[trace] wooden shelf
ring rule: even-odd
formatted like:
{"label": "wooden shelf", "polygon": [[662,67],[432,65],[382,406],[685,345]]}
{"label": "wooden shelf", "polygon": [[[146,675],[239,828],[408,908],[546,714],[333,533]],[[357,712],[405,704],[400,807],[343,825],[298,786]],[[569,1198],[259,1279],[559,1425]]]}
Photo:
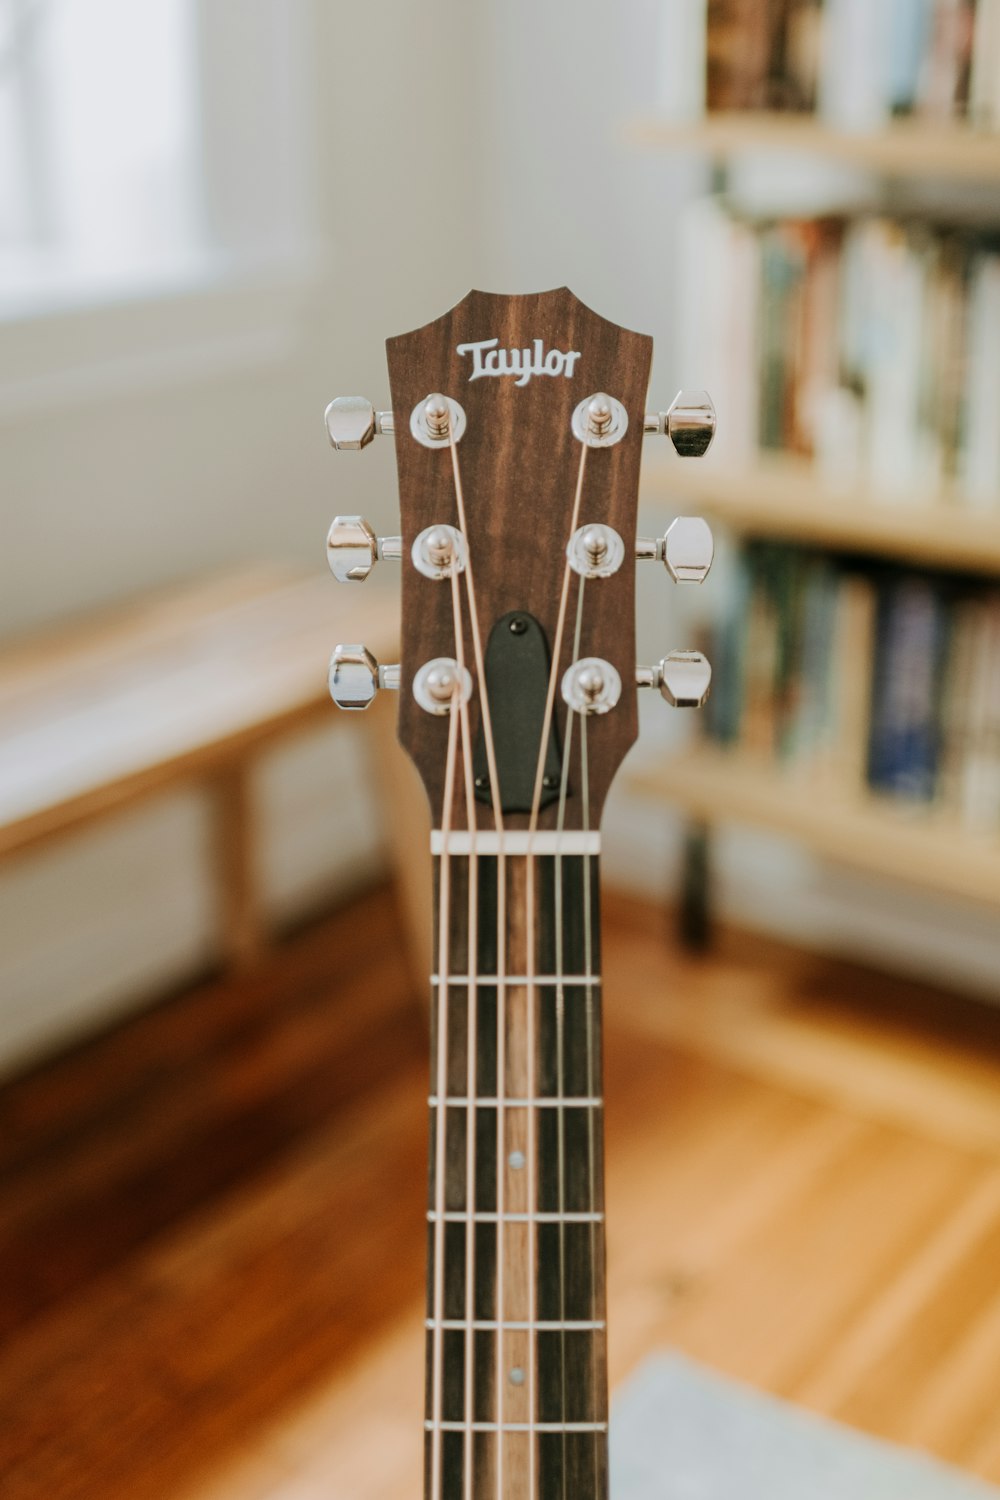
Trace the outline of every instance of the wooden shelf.
{"label": "wooden shelf", "polygon": [[742,532],[978,573],[1000,574],[1000,505],[995,513],[979,512],[944,494],[937,502],[920,503],[893,502],[867,488],[852,488],[846,492],[832,486],[809,462],[780,456],[763,456],[745,465],[731,465],[711,454],[699,461],[679,461],[671,455],[648,455],[643,468],[643,496],[675,507],[679,498],[692,502],[711,516]]}
{"label": "wooden shelf", "polygon": [[980,837],[960,828],[953,819],[934,809],[906,807],[863,793],[852,796],[824,785],[819,796],[815,782],[794,780],[769,763],[757,763],[739,752],[728,752],[700,743],[696,749],[654,764],[638,767],[629,780],[637,791],[674,804],[693,816],[711,822],[739,822],[805,841],[815,853],[879,877],[903,881],[938,893],[1000,907],[1000,836]]}
{"label": "wooden shelf", "polygon": [[982,131],[959,123],[948,125],[911,120],[897,121],[874,133],[854,133],[837,129],[811,115],[746,111],[707,115],[703,119],[685,123],[654,116],[641,118],[628,125],[628,138],[636,144],[664,148],[694,148],[719,159],[763,150],[812,154],[894,177],[945,177],[979,181],[1000,180],[1000,133]]}

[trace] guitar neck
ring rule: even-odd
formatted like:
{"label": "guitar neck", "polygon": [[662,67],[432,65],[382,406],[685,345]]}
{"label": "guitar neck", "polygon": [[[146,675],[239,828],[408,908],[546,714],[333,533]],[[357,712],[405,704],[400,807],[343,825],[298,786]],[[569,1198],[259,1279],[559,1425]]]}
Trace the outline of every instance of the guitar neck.
{"label": "guitar neck", "polygon": [[607,1500],[607,1444],[602,1089],[597,856],[602,815],[614,777],[638,734],[637,685],[656,689],[676,708],[704,703],[712,672],[698,651],[672,650],[653,666],[636,666],[634,559],[660,560],[677,584],[703,581],[713,560],[712,534],[699,518],[677,516],[662,538],[636,538],[640,452],[645,434],[666,434],[679,458],[704,454],[715,430],[715,409],[704,391],[681,391],[663,413],[644,409],[653,341],[601,318],[565,287],[509,297],[473,290],[442,317],[386,341],[392,410],[379,413],[364,397],[337,397],[325,414],[333,447],[359,450],[392,431],[399,478],[401,534],[379,539],[361,516],[337,516],[328,535],[328,558],[338,580],[362,582],[381,558],[403,563],[400,664],[379,666],[365,645],[339,643],[330,658],[330,692],[343,709],[364,709],[382,687],[399,687],[398,733],[431,802],[437,912],[431,1077],[425,1496],[432,1500]]}
{"label": "guitar neck", "polygon": [[[439,941],[432,1010],[427,1336],[426,1493],[429,1500],[505,1499],[606,1500],[607,1446],[602,1085],[597,853],[454,853],[455,836],[435,861]],[[535,847],[552,851],[554,835],[541,834]],[[584,847],[596,849],[596,836],[587,834]]]}

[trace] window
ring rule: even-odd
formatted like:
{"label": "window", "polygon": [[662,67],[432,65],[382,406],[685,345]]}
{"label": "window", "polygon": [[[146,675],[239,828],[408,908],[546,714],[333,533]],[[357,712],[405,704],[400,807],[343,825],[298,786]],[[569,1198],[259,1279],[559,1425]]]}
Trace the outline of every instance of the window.
{"label": "window", "polygon": [[24,294],[29,298],[144,279],[175,269],[200,246],[195,37],[191,0],[0,0],[0,284],[5,304]]}

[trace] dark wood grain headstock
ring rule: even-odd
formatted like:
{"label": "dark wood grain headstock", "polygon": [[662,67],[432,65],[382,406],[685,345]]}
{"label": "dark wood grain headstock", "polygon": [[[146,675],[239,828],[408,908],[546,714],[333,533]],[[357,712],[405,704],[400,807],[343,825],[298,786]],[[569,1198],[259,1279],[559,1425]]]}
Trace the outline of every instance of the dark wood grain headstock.
{"label": "dark wood grain headstock", "polygon": [[[652,340],[600,318],[565,288],[537,294],[505,296],[474,291],[434,323],[387,341],[405,560],[422,529],[437,523],[459,525],[450,450],[425,448],[411,435],[410,412],[433,391],[458,400],[468,419],[458,450],[481,634],[485,646],[494,623],[512,611],[524,611],[539,621],[550,647],[555,637],[581,448],[570,427],[573,410],[584,397],[603,391],[617,398],[628,412],[628,431],[618,444],[587,451],[579,522],[610,524],[625,542],[625,562],[611,578],[587,581],[580,655],[602,657],[619,670],[622,696],[614,710],[588,719],[589,826],[596,829],[613,776],[637,735],[634,560],[638,478]],[[413,674],[430,658],[456,655],[451,585],[426,578],[410,565],[402,569],[402,641],[399,737],[423,777],[436,825],[441,826],[449,720],[428,715],[413,698]],[[517,375],[476,375],[476,356],[458,347],[495,339],[500,350],[563,351],[579,357],[562,361],[560,373],[535,375],[519,385]],[[578,776],[571,776],[564,826],[578,829],[585,824]],[[558,667],[559,677],[572,660],[576,575]],[[449,823],[456,829],[467,825],[459,777]],[[555,707],[557,743],[565,743],[566,706],[557,691]],[[478,682],[470,704],[472,732],[477,735],[481,714]],[[557,807],[553,803],[541,810],[538,827],[554,827]],[[494,827],[492,808],[477,802],[478,826]],[[508,828],[526,827],[528,814],[510,811],[504,821]],[[463,589],[463,624],[469,641],[467,606]],[[537,756],[538,740],[525,752]]]}

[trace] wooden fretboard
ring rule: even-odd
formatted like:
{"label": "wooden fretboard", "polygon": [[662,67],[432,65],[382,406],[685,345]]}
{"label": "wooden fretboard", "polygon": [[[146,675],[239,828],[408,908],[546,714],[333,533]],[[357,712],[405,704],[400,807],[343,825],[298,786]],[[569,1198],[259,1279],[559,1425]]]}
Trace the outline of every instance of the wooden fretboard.
{"label": "wooden fretboard", "polygon": [[470,904],[470,859],[451,854],[445,881],[436,860],[438,902],[446,894],[447,957],[434,981],[431,1071],[425,1500],[607,1500],[607,1405],[604,1251],[603,1134],[597,859],[594,855],[535,855],[530,876],[525,855],[505,855],[505,943],[498,944],[498,858],[479,854]]}

